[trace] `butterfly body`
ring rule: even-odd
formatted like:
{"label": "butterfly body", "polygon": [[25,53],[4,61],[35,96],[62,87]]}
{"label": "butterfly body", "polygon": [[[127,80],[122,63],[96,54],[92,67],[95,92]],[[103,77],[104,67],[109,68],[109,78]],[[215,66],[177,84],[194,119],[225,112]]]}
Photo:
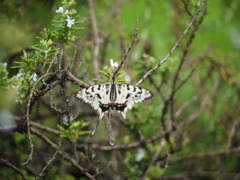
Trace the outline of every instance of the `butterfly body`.
{"label": "butterfly body", "polygon": [[132,109],[133,106],[137,103],[142,102],[146,100],[151,98],[154,94],[152,93],[146,89],[133,85],[121,83],[102,83],[104,84],[99,84],[91,86],[88,87],[81,90],[77,93],[75,97],[80,100],[91,105],[94,109],[98,111],[99,115],[99,119],[103,119],[102,118],[106,112],[108,112],[111,108],[111,110],[115,110],[121,113],[124,118],[126,119],[126,114],[127,110]]}

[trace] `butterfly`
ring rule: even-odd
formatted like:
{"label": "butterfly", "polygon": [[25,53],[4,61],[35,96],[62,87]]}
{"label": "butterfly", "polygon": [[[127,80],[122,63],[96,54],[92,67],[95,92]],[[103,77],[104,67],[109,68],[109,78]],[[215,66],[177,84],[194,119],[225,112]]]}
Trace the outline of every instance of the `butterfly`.
{"label": "butterfly", "polygon": [[115,110],[121,113],[124,119],[126,119],[126,112],[131,109],[137,103],[139,103],[149,99],[153,97],[153,93],[150,91],[144,88],[137,86],[128,84],[120,83],[105,83],[101,84],[93,85],[83,89],[76,93],[75,98],[80,100],[91,105],[93,109],[98,111],[99,115],[99,120],[103,119],[104,114],[110,110]]}

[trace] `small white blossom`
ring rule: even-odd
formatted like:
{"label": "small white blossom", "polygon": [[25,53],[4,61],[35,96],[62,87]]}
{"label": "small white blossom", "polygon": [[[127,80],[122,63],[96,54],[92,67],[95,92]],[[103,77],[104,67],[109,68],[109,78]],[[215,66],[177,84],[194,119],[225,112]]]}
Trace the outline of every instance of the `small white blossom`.
{"label": "small white blossom", "polygon": [[2,66],[7,67],[7,63],[6,62],[2,64],[4,65]]}
{"label": "small white blossom", "polygon": [[21,68],[17,74],[16,73],[17,78],[21,78],[19,77],[23,76],[22,70]]}
{"label": "small white blossom", "polygon": [[68,123],[72,121],[74,120],[72,119],[74,119],[72,115],[67,116],[65,113],[62,117],[62,121]]}
{"label": "small white blossom", "polygon": [[116,69],[119,65],[118,62],[114,62],[113,59],[110,59],[110,64],[112,67],[116,67]]}
{"label": "small white blossom", "polygon": [[34,82],[38,81],[37,80],[37,74],[35,72],[31,77]]}
{"label": "small white blossom", "polygon": [[70,15],[69,17],[68,15],[66,20],[67,22],[67,27],[70,27],[71,28],[75,21],[75,19],[71,19]]}
{"label": "small white blossom", "polygon": [[131,82],[131,77],[128,75],[126,75],[124,79],[125,79],[126,82]]}
{"label": "small white blossom", "polygon": [[136,156],[136,159],[134,159],[138,162],[139,162],[143,159],[145,151],[144,149],[140,148],[138,148]]}
{"label": "small white blossom", "polygon": [[66,10],[65,13],[68,14],[69,12],[69,10]]}
{"label": "small white blossom", "polygon": [[63,7],[58,7],[60,8],[56,10],[56,13],[63,13],[64,11]]}

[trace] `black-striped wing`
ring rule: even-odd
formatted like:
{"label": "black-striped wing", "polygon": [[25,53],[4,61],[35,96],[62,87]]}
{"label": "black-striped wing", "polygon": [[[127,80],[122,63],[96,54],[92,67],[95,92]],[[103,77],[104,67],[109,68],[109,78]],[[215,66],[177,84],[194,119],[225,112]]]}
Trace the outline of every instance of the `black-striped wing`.
{"label": "black-striped wing", "polygon": [[76,94],[76,98],[90,104],[94,109],[98,111],[100,120],[103,117],[105,112],[109,111],[109,109],[111,109],[116,110],[120,112],[125,119],[126,117],[126,112],[130,109],[137,103],[142,102],[148,99],[152,98],[153,94],[154,93],[152,93],[146,89],[134,85],[119,83],[114,84],[112,83],[107,83],[103,84],[99,84],[88,87],[83,89]]}
{"label": "black-striped wing", "polygon": [[116,84],[116,90],[117,94],[116,103],[117,103],[116,110],[120,111],[123,117],[126,119],[126,112],[131,109],[137,103],[139,103],[149,99],[153,97],[153,93],[146,89],[138,86],[127,84],[122,84],[118,83],[120,84]]}

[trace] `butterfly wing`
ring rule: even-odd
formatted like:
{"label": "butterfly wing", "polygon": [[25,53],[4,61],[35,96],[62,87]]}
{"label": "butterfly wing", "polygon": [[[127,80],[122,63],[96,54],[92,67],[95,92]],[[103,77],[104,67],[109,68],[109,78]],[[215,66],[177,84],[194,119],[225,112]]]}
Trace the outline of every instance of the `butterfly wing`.
{"label": "butterfly wing", "polygon": [[109,106],[108,105],[110,102],[109,96],[110,92],[110,87],[112,86],[108,83],[104,84],[99,84],[91,86],[88,87],[81,90],[75,95],[76,99],[78,99],[86,103],[90,104],[93,108],[93,109],[98,111],[99,115],[99,119],[102,119],[103,115],[104,117],[104,112],[106,112],[109,110]]}
{"label": "butterfly wing", "polygon": [[126,112],[130,109],[137,103],[139,103],[149,99],[153,97],[153,93],[146,89],[138,86],[127,84],[122,84],[118,83],[120,84],[116,84],[116,88],[117,98],[115,102],[116,104],[116,110],[120,111],[123,117],[126,119]]}

